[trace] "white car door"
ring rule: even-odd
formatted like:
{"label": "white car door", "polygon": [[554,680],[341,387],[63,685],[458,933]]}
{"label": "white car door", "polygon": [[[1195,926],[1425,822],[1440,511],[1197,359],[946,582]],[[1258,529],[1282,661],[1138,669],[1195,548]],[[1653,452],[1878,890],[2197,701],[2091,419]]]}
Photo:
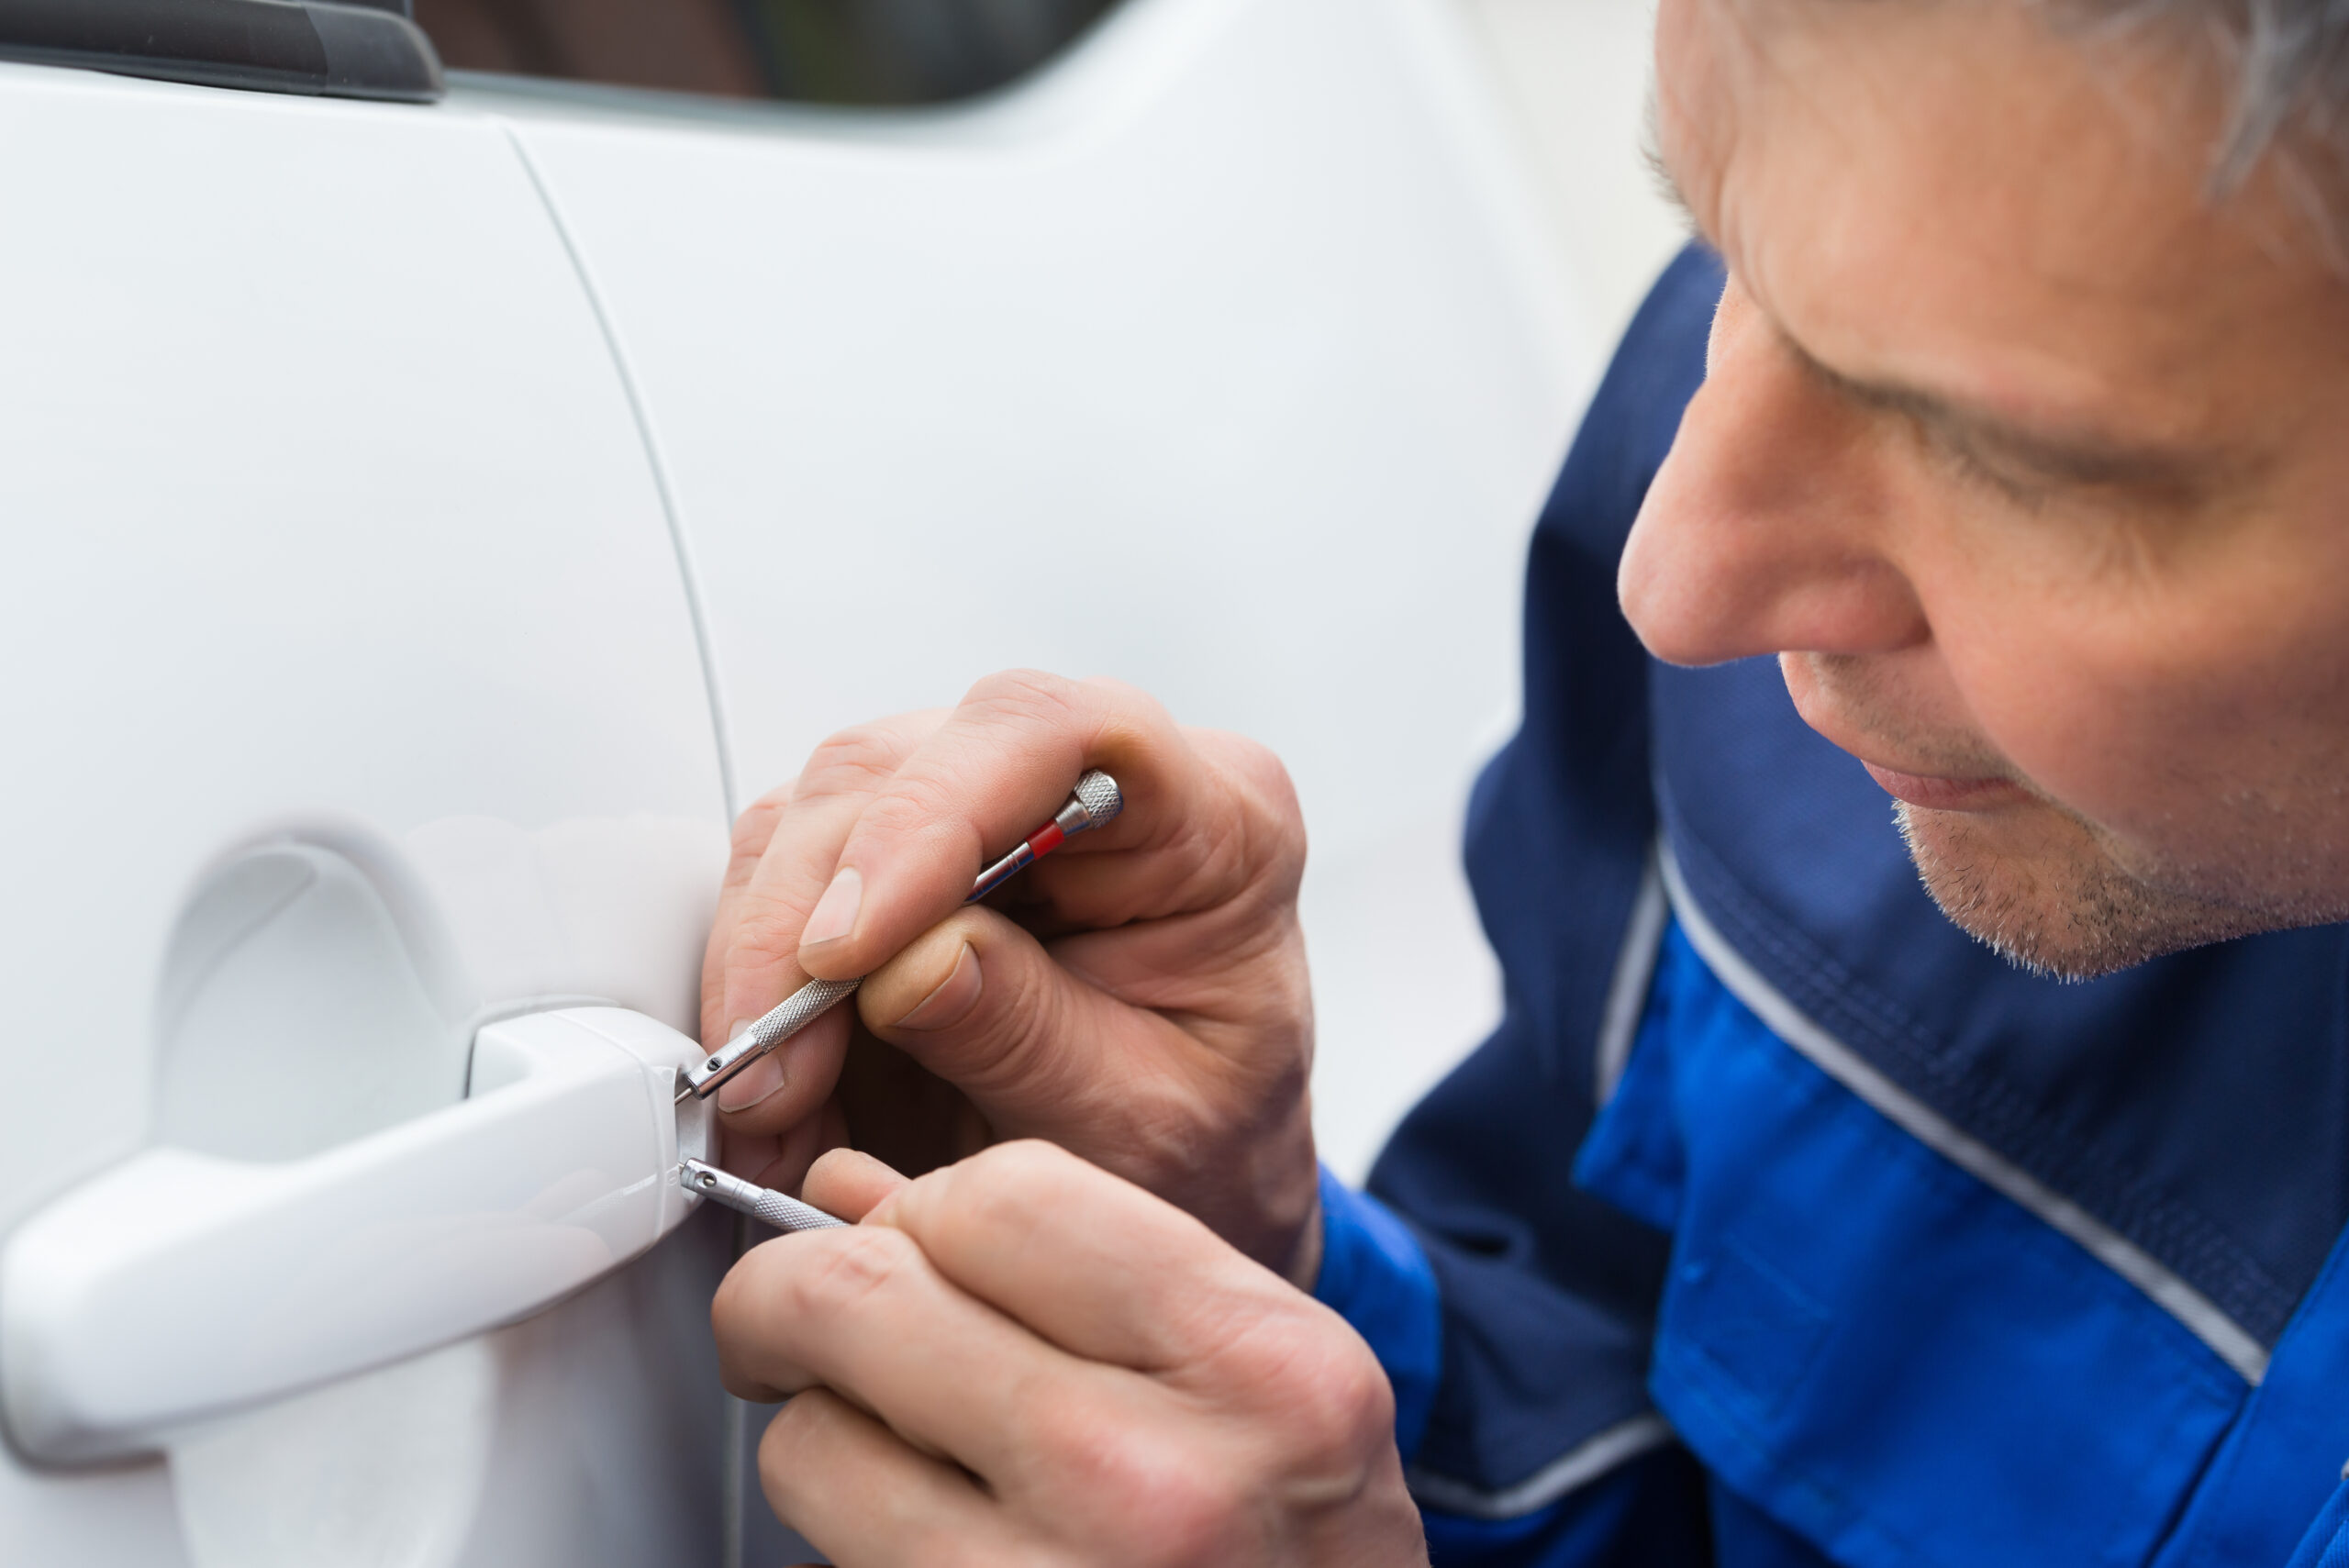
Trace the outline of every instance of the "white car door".
{"label": "white car door", "polygon": [[[687,1030],[729,810],[691,599],[640,427],[586,293],[506,129],[461,106],[358,103],[0,64],[0,1233],[47,1234],[50,1264],[161,1246],[190,1190],[166,1183],[129,1207],[74,1208],[125,1170],[182,1169],[261,1193],[302,1172],[340,1180],[390,1149],[429,1186],[439,1128],[497,1124],[474,1034],[495,1019],[583,1004],[616,1005]],[[0,1561],[17,1568],[310,1568],[716,1563],[720,1553],[722,1424],[706,1311],[731,1233],[709,1214],[628,1268],[573,1254],[562,1305],[491,1333],[248,1409],[197,1409],[150,1431],[91,1402],[78,1443],[28,1438],[22,1399],[59,1370],[0,1342],[12,1440],[0,1459]],[[141,1303],[140,1333],[177,1334],[267,1359],[276,1335],[331,1341],[354,1366],[405,1312],[440,1322],[473,1277],[424,1251],[412,1274],[386,1265],[403,1197],[348,1189],[382,1211],[311,1213],[295,1253],[236,1277],[181,1257],[197,1290]],[[549,1225],[474,1231],[481,1275],[537,1266],[497,1237],[554,1237]],[[18,1269],[0,1300],[0,1341],[39,1313],[41,1279]],[[215,1391],[239,1387],[234,1358],[164,1371]],[[490,1185],[513,1171],[477,1137],[469,1153]],[[42,1320],[48,1355],[77,1327]],[[569,1215],[560,1181],[535,1197]],[[593,1224],[562,1234],[596,1251]]]}

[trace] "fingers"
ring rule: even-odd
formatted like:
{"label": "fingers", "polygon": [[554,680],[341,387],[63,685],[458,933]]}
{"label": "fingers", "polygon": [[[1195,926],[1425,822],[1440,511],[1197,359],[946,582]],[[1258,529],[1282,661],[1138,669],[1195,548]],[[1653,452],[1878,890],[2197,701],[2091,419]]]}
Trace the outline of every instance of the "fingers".
{"label": "fingers", "polygon": [[881,1162],[852,1149],[835,1149],[822,1156],[808,1172],[803,1189],[804,1201],[852,1223],[862,1220],[882,1200],[907,1184],[908,1179]]}
{"label": "fingers", "polygon": [[1293,1307],[1296,1295],[1274,1274],[1228,1247],[1197,1219],[1053,1145],[1025,1140],[996,1147],[905,1187],[867,1221],[903,1230],[949,1284],[998,1309],[1076,1358],[1150,1373],[1206,1360],[1246,1334],[1252,1320]]}
{"label": "fingers", "polygon": [[[740,1397],[770,1400],[821,1384],[869,1409],[917,1447],[953,1458],[983,1474],[1002,1474],[1033,1440],[1027,1429],[1034,1411],[1089,1396],[1078,1389],[1118,1375],[1109,1369],[1085,1366],[945,1281],[907,1233],[869,1218],[858,1227],[786,1236],[752,1251],[729,1272],[712,1307],[724,1384]],[[882,1215],[914,1188],[909,1185],[881,1205]]]}
{"label": "fingers", "polygon": [[952,1464],[916,1451],[877,1420],[825,1390],[812,1390],[793,1399],[771,1422],[758,1450],[761,1486],[779,1517],[844,1568],[920,1568],[949,1562],[1014,1562],[1019,1556],[1000,1544],[1001,1520],[970,1476]]}
{"label": "fingers", "polygon": [[728,865],[722,879],[718,908],[706,949],[700,992],[701,1038],[707,1048],[725,1042],[729,1023],[723,1009],[723,988],[740,899],[765,852],[790,797],[791,786],[787,782],[759,799],[739,816],[733,828]]}
{"label": "fingers", "polygon": [[[1318,1191],[1316,1169],[1300,1138],[1306,1125],[1312,1016],[1298,932],[1288,910],[1238,932],[1220,909],[1039,942],[1028,931],[991,910],[967,907],[919,937],[864,982],[856,1002],[870,1032],[964,1094],[996,1140],[1041,1137],[1189,1209],[1248,1254],[1287,1273]],[[1230,1144],[1219,1152],[1203,1147],[1204,1137]]]}
{"label": "fingers", "polygon": [[[1017,673],[983,681],[952,714],[913,715],[844,732],[821,747],[796,783],[743,815],[705,978],[705,1040],[715,1046],[763,1014],[812,973],[838,979],[868,973],[960,906],[979,866],[1049,817],[1085,767],[1101,764],[1118,775],[1130,807],[1115,823],[1030,872],[1026,895],[1048,898],[1059,925],[1109,926],[1193,910],[1197,928],[1164,931],[1152,945],[1216,960],[1288,925],[1304,845],[1287,776],[1267,751],[1230,736],[1180,730],[1155,702],[1123,686]],[[731,1129],[751,1134],[776,1132],[807,1117],[836,1082],[850,1039],[845,1016],[828,1016],[730,1080],[717,1098]],[[1165,974],[1200,976],[1207,965],[1169,962]],[[1201,979],[1191,989],[1202,996],[1218,987]]]}
{"label": "fingers", "polygon": [[[714,983],[706,975],[705,1045],[714,1048],[768,1011],[809,978],[795,959],[804,924],[822,893],[833,862],[870,794],[892,776],[938,717],[915,713],[841,733],[818,749],[785,799],[765,798],[738,823],[735,855],[709,950],[719,972]],[[751,1134],[774,1133],[806,1119],[829,1093],[848,1045],[849,1017],[837,1008],[735,1075],[718,1093],[718,1106],[731,1130]],[[746,875],[740,868],[747,858],[754,861]]]}
{"label": "fingers", "polygon": [[1175,1025],[1154,1014],[1132,1010],[1061,967],[1032,936],[1003,916],[975,906],[961,910],[921,935],[866,979],[856,998],[859,1014],[874,1033],[966,1093],[998,1131],[1015,1135],[1036,1125],[1041,1112],[1062,1131],[1091,1123],[1086,1102],[1150,1090],[1120,1059],[1173,1061],[1197,1049]]}
{"label": "fingers", "polygon": [[827,1101],[818,1114],[778,1134],[755,1135],[730,1129],[723,1129],[719,1163],[725,1169],[760,1185],[786,1193],[797,1192],[812,1166],[826,1151],[839,1148],[848,1141],[847,1126],[837,1101]]}
{"label": "fingers", "polygon": [[761,1449],[761,1477],[778,1511],[846,1567],[943,1561],[1162,1563],[1236,1561],[1424,1563],[1424,1549],[1394,1445],[1392,1394],[1371,1350],[1330,1310],[1282,1285],[1171,1207],[1048,1145],[1006,1145],[908,1184],[853,1158],[833,1156],[814,1173],[810,1190],[842,1207],[878,1196],[857,1228],[792,1237],[757,1250],[729,1274],[713,1315],[728,1387],[751,1398],[804,1388],[771,1427]]}
{"label": "fingers", "polygon": [[837,1006],[735,1073],[718,1091],[717,1108],[729,1129],[759,1133],[782,1131],[801,1123],[830,1093],[850,1044],[852,1016],[850,1009]]}
{"label": "fingers", "polygon": [[811,973],[837,979],[867,973],[962,903],[982,865],[1020,840],[1058,809],[1079,773],[1097,765],[1115,775],[1127,799],[1126,814],[1095,836],[1077,840],[1075,854],[1171,842],[1164,825],[1230,817],[1230,803],[1162,706],[1130,688],[1017,671],[981,682],[870,797],[826,871],[830,880],[803,934],[797,960]]}

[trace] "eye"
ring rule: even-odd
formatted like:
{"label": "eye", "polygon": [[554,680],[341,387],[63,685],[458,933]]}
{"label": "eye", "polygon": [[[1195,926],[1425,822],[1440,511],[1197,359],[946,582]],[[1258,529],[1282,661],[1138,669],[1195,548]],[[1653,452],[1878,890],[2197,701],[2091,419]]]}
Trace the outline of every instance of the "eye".
{"label": "eye", "polygon": [[1989,494],[2019,509],[2035,512],[2044,508],[2054,499],[2053,489],[2046,480],[2023,478],[2010,467],[1985,456],[1976,445],[1956,433],[1922,427],[1920,421],[1920,437],[1937,461],[1964,484]]}

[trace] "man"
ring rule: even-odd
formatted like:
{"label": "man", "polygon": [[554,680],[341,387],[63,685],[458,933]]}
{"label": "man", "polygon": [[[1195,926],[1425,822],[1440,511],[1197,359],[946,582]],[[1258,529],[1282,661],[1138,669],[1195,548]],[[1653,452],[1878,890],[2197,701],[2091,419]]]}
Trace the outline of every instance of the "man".
{"label": "man", "polygon": [[[937,1146],[1008,1141],[910,1183],[863,1155],[827,1153],[806,1190],[863,1225],[758,1250],[728,1280],[716,1318],[733,1386],[786,1405],[761,1450],[770,1498],[841,1562],[959,1562],[1909,1564],[2332,1562],[2348,1556],[2349,1284],[2333,1248],[2349,1219],[2349,284],[2343,282],[2349,10],[2333,0],[2043,5],[2003,0],[1664,0],[1658,28],[1659,149],[1705,242],[1671,269],[1628,336],[1535,539],[1523,730],[1477,787],[1469,863],[1508,983],[1500,1030],[1405,1123],[1362,1197],[1315,1177],[1304,1095],[1311,1024],[1294,904],[1303,838],[1278,765],[1239,740],[1181,729],[1138,693],[1024,675],[985,682],[959,707],[844,736],[744,820],[707,975],[713,1039],[810,975],[865,974],[862,1024],[966,1095],[976,1120],[936,1118]],[[804,1036],[727,1103],[736,1160],[786,1183],[837,1137],[846,1018]],[[1096,763],[1126,784],[1128,812],[1098,842],[1039,866],[1015,909],[952,912],[971,872]]]}

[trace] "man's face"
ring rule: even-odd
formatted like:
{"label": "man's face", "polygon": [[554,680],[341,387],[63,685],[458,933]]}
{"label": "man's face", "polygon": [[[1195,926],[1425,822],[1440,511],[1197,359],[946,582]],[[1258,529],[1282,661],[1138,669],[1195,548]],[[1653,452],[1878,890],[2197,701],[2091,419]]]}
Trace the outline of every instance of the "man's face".
{"label": "man's face", "polygon": [[2201,191],[2224,104],[2183,55],[2147,40],[2091,53],[2017,0],[1661,0],[1657,128],[1665,165],[1731,274],[1709,346],[1709,372],[1633,532],[1620,575],[1624,609],[1655,654],[1686,664],[1773,652],[1803,718],[1862,762],[1892,795],[1928,887],[1958,924],[2025,962],[2083,977],[2194,942],[2349,914],[2349,291],[2329,268],[2287,166],[2270,160],[2245,191],[2213,209]]}

